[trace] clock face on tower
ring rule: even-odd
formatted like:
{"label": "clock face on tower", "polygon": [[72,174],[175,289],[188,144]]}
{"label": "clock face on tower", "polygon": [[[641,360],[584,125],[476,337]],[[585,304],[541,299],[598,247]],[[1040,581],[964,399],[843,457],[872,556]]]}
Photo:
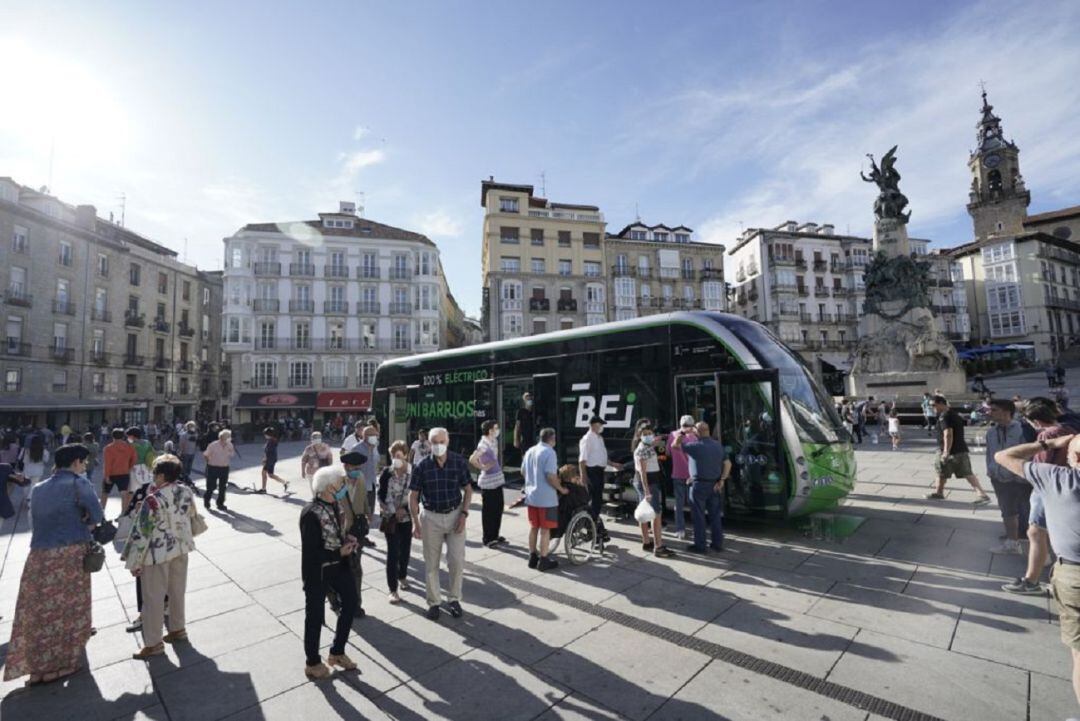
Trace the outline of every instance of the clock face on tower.
{"label": "clock face on tower", "polygon": [[989,168],[996,168],[1000,164],[1002,160],[1001,156],[995,153],[991,153],[984,157],[983,162],[984,165]]}

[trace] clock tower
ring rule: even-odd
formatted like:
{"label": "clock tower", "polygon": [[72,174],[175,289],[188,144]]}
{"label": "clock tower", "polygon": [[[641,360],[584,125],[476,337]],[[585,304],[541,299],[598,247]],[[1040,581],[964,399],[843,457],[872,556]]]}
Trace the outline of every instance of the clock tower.
{"label": "clock tower", "polygon": [[1015,143],[1005,139],[999,118],[994,114],[984,89],[982,93],[982,115],[977,127],[977,148],[971,153],[968,163],[972,176],[972,181],[967,208],[973,219],[975,240],[984,240],[993,236],[1012,236],[1022,233],[1030,198],[1019,169],[1019,150]]}

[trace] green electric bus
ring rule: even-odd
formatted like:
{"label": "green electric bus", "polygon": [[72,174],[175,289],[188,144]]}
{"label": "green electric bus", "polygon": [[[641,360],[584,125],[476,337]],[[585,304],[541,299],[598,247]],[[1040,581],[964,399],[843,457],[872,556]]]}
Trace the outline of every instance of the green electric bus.
{"label": "green electric bus", "polygon": [[[606,420],[604,438],[612,460],[628,459],[635,422],[648,417],[661,431],[674,429],[684,413],[706,422],[726,447],[734,466],[726,497],[727,511],[740,516],[793,517],[832,507],[852,489],[855,477],[854,449],[830,399],[797,356],[761,324],[733,315],[715,312],[675,312],[394,359],[379,365],[374,382],[373,409],[384,429],[383,440],[414,439],[419,427],[447,427],[451,449],[468,455],[475,446],[482,421],[496,418],[502,430],[499,440],[504,468],[512,469],[520,463],[521,451],[536,441],[527,437],[518,449],[513,442],[516,423],[534,433],[549,425],[557,430],[559,463],[577,462],[579,441],[594,414]],[[524,393],[532,394],[532,407],[522,410]]]}

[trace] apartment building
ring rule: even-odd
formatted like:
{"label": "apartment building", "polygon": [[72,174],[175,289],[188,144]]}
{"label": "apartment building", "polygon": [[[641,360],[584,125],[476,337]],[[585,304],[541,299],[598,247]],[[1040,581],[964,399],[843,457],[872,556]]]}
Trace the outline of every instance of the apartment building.
{"label": "apartment building", "polygon": [[605,322],[608,318],[607,283],[604,272],[604,217],[597,206],[554,202],[534,195],[534,186],[499,183],[490,178],[481,184],[481,205],[484,209],[482,256],[483,302],[481,319],[487,340],[497,340]]}
{"label": "apartment building", "polygon": [[438,248],[424,235],[359,217],[353,204],[342,202],[337,212],[319,213],[317,219],[292,222],[249,224],[225,240],[223,347],[232,363],[232,416],[237,423],[256,422],[290,414],[312,420],[370,408],[374,372],[381,361],[394,357],[446,348],[448,309],[453,302],[443,276]]}
{"label": "apartment building", "polygon": [[0,351],[3,377],[0,422],[7,424],[64,425],[83,430],[107,421],[125,424],[216,416],[220,413],[221,276],[179,262],[176,252],[118,224],[98,217],[93,205],[72,206],[42,190],[28,188],[7,177],[0,177],[0,263],[8,277],[3,294],[5,335]]}
{"label": "apartment building", "polygon": [[[799,352],[811,367],[825,376],[850,370],[850,356],[858,341],[858,320],[865,297],[864,271],[872,256],[871,238],[836,233],[834,225],[788,221],[773,228],[748,228],[728,252],[727,266],[734,275],[729,303],[731,311],[767,325],[793,349]],[[912,238],[911,251],[930,265],[931,310],[940,329],[954,342],[967,342],[968,336],[965,287],[960,266],[947,255],[928,252],[929,240]]]}
{"label": "apartment building", "polygon": [[647,225],[636,221],[615,234],[608,234],[603,242],[608,296],[611,300],[612,320],[620,320],[676,310],[703,309],[721,311],[727,307],[723,271],[724,246],[693,241],[693,230],[685,226]]}

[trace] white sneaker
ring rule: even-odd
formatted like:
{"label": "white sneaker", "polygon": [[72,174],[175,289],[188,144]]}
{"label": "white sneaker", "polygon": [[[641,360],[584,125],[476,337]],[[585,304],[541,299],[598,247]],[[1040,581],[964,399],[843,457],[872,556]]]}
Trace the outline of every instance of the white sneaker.
{"label": "white sneaker", "polygon": [[1010,540],[1006,539],[998,546],[991,548],[990,552],[994,554],[1011,555],[1024,555],[1023,550],[1018,540]]}
{"label": "white sneaker", "polygon": [[686,532],[685,530],[683,531],[678,531],[676,534],[676,538],[679,540],[685,540],[686,538]]}

